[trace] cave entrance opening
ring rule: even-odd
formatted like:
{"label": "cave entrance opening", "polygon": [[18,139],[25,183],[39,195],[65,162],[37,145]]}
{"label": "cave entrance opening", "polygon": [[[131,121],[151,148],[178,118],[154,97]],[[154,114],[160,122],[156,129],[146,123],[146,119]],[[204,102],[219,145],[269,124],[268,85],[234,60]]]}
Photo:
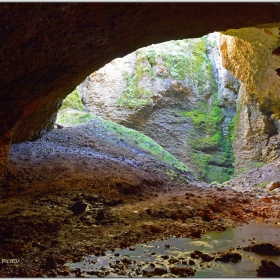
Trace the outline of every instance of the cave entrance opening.
{"label": "cave entrance opening", "polygon": [[[58,114],[57,123],[59,127],[77,125],[95,119],[95,127],[102,126],[102,133],[106,132],[105,127],[117,133],[116,137],[122,140],[122,146],[128,138],[134,143],[134,147],[143,149],[182,170],[187,170],[197,179],[208,183],[225,184],[228,180],[253,168],[259,167],[277,158],[279,154],[278,136],[280,117],[277,101],[271,101],[272,92],[276,93],[279,86],[279,80],[275,71],[280,62],[275,52],[279,44],[279,30],[275,28],[244,28],[239,30],[230,30],[224,33],[215,32],[199,38],[171,41],[142,48],[122,58],[118,58],[87,77],[64,101]],[[261,55],[266,62],[258,66],[256,73],[252,74],[242,69],[251,69],[257,62]],[[159,144],[161,148],[151,148],[150,139]],[[126,128],[135,130],[143,134],[135,134]]]}
{"label": "cave entrance opening", "polygon": [[[189,170],[192,177],[203,181],[221,183],[230,179],[234,172],[232,143],[234,136],[234,123],[236,111],[236,101],[240,87],[240,82],[227,70],[222,66],[219,42],[221,34],[216,32],[201,38],[171,41],[142,48],[122,58],[118,58],[92,74],[82,83],[64,100],[58,113],[57,122],[58,127],[78,125],[89,121],[93,121],[97,134],[101,131],[106,134],[112,134],[112,131],[117,132],[120,139],[125,134],[129,139],[124,139],[122,144],[126,141],[131,141],[139,148],[143,148],[167,162],[178,167],[182,170]],[[156,149],[152,144],[148,143],[150,138],[162,147]],[[133,129],[145,135],[145,142],[141,134],[133,135],[132,131],[125,128]],[[104,131],[104,127],[111,131]]]}

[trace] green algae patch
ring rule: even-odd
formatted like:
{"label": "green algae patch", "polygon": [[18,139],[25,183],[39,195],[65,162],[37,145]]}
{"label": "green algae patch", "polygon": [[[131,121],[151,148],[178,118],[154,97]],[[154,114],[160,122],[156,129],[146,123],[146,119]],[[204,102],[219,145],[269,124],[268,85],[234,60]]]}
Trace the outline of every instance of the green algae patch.
{"label": "green algae patch", "polygon": [[221,140],[221,131],[217,131],[214,135],[208,135],[204,137],[201,137],[197,139],[190,139],[190,142],[194,148],[199,149],[205,149],[217,146],[220,144]]}
{"label": "green algae patch", "polygon": [[263,166],[267,163],[263,162],[253,162],[252,164],[254,168],[258,168]]}
{"label": "green algae patch", "polygon": [[78,90],[78,86],[74,91],[69,94],[63,101],[61,106],[58,112],[56,122],[61,125],[66,126],[72,126],[81,125],[86,123],[92,119],[93,115],[91,113],[83,111],[84,107],[81,100],[81,95]]}
{"label": "green algae patch", "polygon": [[190,162],[195,168],[197,175],[197,176],[200,180],[202,177],[205,181],[207,177],[207,168],[208,164],[213,158],[213,156],[209,154],[204,153],[200,151],[197,151],[193,149],[191,149]]}
{"label": "green algae patch", "polygon": [[190,117],[192,122],[195,129],[201,129],[209,133],[210,133],[217,130],[218,129],[223,116],[222,111],[220,107],[216,105],[212,106],[207,104],[204,104],[200,103],[199,105],[198,103],[199,109],[194,110],[185,112],[183,116]]}
{"label": "green algae patch", "polygon": [[218,182],[218,183],[222,183],[229,180],[232,174],[232,169],[230,168],[211,165],[210,165],[207,167],[207,171],[206,180],[210,183],[214,181],[214,180]]}
{"label": "green algae patch", "polygon": [[251,168],[248,167],[241,167],[243,168],[237,169],[235,170],[234,177],[236,177],[246,172]]}
{"label": "green algae patch", "polygon": [[90,120],[92,119],[92,114],[87,112],[83,111],[84,107],[81,100],[81,95],[78,90],[78,86],[74,91],[69,94],[68,95],[63,101],[61,106],[57,114],[57,118],[56,122],[60,124],[61,125],[67,126],[71,126],[80,125],[86,123]]}
{"label": "green algae patch", "polygon": [[256,162],[252,161],[252,162],[246,164],[246,166],[241,168],[236,168],[234,175],[234,177],[236,177],[252,169],[261,167],[265,165],[266,164],[268,163],[262,162],[258,162],[260,161]]}
{"label": "green algae patch", "polygon": [[267,186],[270,182],[271,181],[265,181],[260,183],[256,186],[259,188],[263,188]]}

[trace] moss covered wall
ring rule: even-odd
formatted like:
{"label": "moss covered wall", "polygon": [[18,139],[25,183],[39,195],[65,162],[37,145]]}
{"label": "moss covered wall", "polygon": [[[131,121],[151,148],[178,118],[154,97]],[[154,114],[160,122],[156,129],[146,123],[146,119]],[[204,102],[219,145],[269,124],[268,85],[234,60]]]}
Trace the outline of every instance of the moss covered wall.
{"label": "moss covered wall", "polygon": [[190,162],[194,165],[201,179],[207,182],[211,182],[216,181],[220,183],[229,180],[233,172],[233,162],[234,160],[231,139],[230,135],[224,135],[222,129],[223,114],[222,110],[219,106],[219,99],[213,104],[209,104],[201,103],[198,105],[198,109],[185,112],[185,117],[190,117],[193,125],[193,130],[190,131],[190,135],[187,142],[188,142],[187,152],[190,156]]}

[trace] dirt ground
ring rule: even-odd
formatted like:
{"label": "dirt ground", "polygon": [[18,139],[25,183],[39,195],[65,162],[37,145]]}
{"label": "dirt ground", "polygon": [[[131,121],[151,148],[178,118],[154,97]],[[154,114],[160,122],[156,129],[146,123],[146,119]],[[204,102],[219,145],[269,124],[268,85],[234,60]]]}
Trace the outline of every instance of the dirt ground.
{"label": "dirt ground", "polygon": [[274,197],[258,196],[248,191],[242,193],[230,187],[214,186],[190,180],[183,174],[178,179],[169,177],[166,172],[170,167],[164,163],[129,149],[124,149],[118,142],[106,141],[100,135],[93,136],[84,128],[66,128],[53,130],[37,141],[14,144],[10,152],[10,159],[6,179],[0,184],[0,251],[2,259],[17,259],[17,264],[0,264],[0,276],[11,277],[69,276],[71,272],[65,265],[66,262],[77,262],[87,255],[98,254],[103,255],[106,251],[129,247],[150,241],[161,240],[174,236],[200,238],[203,233],[214,230],[220,232],[228,228],[243,224],[251,220],[261,219],[267,222],[278,223],[280,216],[280,201]]}

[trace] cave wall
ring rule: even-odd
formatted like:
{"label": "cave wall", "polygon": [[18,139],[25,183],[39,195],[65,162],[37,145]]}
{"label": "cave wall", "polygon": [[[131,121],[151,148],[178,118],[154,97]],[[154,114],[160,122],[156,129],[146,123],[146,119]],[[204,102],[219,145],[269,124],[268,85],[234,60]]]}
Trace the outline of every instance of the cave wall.
{"label": "cave wall", "polygon": [[235,159],[235,174],[239,174],[251,168],[276,160],[280,156],[279,143],[280,104],[279,100],[280,88],[280,80],[276,70],[280,63],[280,57],[271,53],[280,46],[279,28],[267,29],[246,28],[238,30],[229,30],[220,36],[220,44],[222,64],[226,68],[237,78],[241,81],[242,85],[238,94],[237,107],[237,112],[235,120],[235,132],[233,144]]}
{"label": "cave wall", "polygon": [[1,68],[0,82],[1,86],[0,99],[0,165],[1,175],[5,174],[5,166],[9,149],[12,142],[35,138],[40,136],[43,131],[50,128],[62,99],[69,93],[90,74],[116,57],[125,55],[140,47],[173,39],[200,37],[214,31],[224,31],[230,28],[237,28],[267,24],[277,27],[280,16],[280,6],[276,3],[1,3],[0,15],[1,19],[1,42],[0,46]]}

